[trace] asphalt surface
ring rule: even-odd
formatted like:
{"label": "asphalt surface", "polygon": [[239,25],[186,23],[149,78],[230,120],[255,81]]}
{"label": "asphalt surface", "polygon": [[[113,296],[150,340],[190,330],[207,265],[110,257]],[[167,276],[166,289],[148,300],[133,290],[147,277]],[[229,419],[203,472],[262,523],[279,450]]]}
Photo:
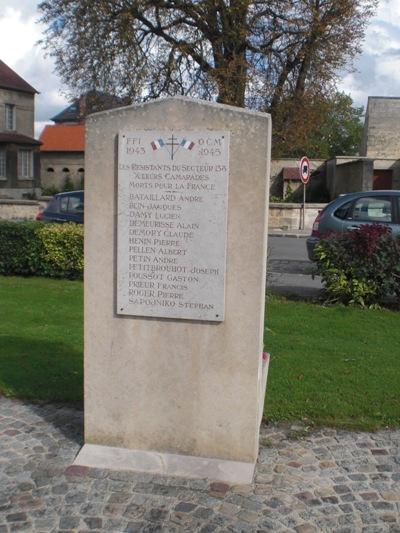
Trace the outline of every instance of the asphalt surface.
{"label": "asphalt surface", "polygon": [[286,295],[292,295],[304,298],[318,298],[322,288],[322,284],[319,276],[312,277],[312,273],[315,272],[315,265],[308,259],[306,247],[306,241],[305,236],[270,236],[268,238],[267,288],[271,292]]}

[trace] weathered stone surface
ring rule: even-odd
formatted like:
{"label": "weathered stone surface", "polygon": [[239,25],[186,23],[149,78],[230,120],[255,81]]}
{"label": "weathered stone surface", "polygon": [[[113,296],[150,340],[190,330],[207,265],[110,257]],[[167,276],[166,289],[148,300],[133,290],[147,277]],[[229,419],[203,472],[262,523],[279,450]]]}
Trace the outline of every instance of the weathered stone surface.
{"label": "weathered stone surface", "polygon": [[374,500],[374,501],[379,499],[379,497],[377,493],[375,492],[362,492],[364,493],[360,493],[360,497],[364,500],[369,501]]}
{"label": "weathered stone surface", "polygon": [[[85,444],[154,452],[190,457],[212,458],[254,464],[257,458],[259,430],[265,387],[266,364],[262,361],[268,189],[271,120],[270,115],[177,96],[91,115],[86,122],[85,185]],[[173,280],[158,277],[153,288],[133,275],[150,273],[187,277],[179,282],[190,289],[168,289]],[[156,255],[145,250],[161,246],[153,240],[179,239],[179,248],[170,244],[163,259],[177,260],[155,264]],[[211,310],[197,307],[212,303],[204,276],[218,277],[214,319],[217,323],[209,323]],[[116,308],[115,274],[124,287],[135,315],[120,316],[125,310],[126,298],[121,299],[121,307]],[[196,145],[190,153],[171,144],[174,131],[180,142],[193,139]],[[204,208],[204,232],[216,242],[214,247],[198,237],[202,204]],[[212,190],[194,193],[186,184],[214,185],[219,201]],[[115,201],[117,175],[126,187],[117,207]],[[166,188],[152,190],[153,184],[163,187],[183,185],[186,192],[173,194]],[[122,253],[129,257],[129,267],[120,271]],[[129,233],[121,241],[117,219]],[[204,282],[204,302],[198,301],[196,296]],[[178,254],[192,257],[188,263],[178,261]],[[154,169],[150,168],[148,155],[154,153]],[[151,240],[146,244],[133,242],[137,237]],[[173,473],[161,469],[165,464],[161,456],[159,473]],[[127,153],[117,158],[117,145]],[[182,198],[194,197],[190,208]],[[206,256],[215,254],[214,261],[207,265]],[[171,319],[187,316],[197,321]],[[184,231],[193,233],[193,239],[183,235]],[[225,301],[225,315],[218,309]],[[199,310],[207,311],[200,322]],[[222,273],[226,255],[226,278]],[[143,317],[138,307],[148,309]],[[154,150],[151,143],[165,148]],[[216,226],[207,217],[220,221]],[[199,282],[191,279],[198,274]],[[168,206],[182,209],[168,210]],[[145,302],[157,300],[155,305]]]}

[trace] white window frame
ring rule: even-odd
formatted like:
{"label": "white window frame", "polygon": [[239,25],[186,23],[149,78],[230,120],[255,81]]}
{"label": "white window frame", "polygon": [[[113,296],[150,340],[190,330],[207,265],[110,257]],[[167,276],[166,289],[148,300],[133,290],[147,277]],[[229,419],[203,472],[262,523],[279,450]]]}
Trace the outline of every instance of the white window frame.
{"label": "white window frame", "polygon": [[0,149],[0,180],[6,180],[7,178],[7,161],[6,150],[2,149]]}
{"label": "white window frame", "polygon": [[25,180],[33,179],[33,151],[30,149],[19,149],[18,154],[18,179]]}
{"label": "white window frame", "polygon": [[15,131],[16,129],[16,120],[15,105],[6,103],[5,106],[5,130],[11,131]]}

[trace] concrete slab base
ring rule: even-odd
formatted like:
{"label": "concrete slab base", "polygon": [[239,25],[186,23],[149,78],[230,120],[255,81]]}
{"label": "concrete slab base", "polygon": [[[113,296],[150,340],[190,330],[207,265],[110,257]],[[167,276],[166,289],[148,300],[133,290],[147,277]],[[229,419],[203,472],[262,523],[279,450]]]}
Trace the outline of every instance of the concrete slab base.
{"label": "concrete slab base", "polygon": [[91,444],[85,444],[75,459],[74,465],[117,470],[144,472],[151,474],[156,474],[189,478],[206,478],[211,480],[224,482],[232,485],[239,484],[248,484],[252,483],[254,473],[255,463],[251,463],[218,459],[163,453],[141,450],[135,450]]}

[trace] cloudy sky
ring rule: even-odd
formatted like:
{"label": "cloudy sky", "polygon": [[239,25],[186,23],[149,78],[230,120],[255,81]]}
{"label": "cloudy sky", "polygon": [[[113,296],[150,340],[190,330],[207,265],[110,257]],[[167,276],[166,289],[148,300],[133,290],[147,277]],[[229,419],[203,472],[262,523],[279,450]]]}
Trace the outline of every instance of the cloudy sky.
{"label": "cloudy sky", "polygon": [[[53,73],[54,67],[51,58],[46,58],[44,52],[35,43],[41,38],[41,26],[36,22],[38,17],[36,0],[0,0],[0,58],[40,92],[36,100],[36,135],[38,135],[45,124],[67,104],[67,99],[62,93],[62,86],[57,76]],[[366,105],[368,95],[381,96],[400,96],[400,0],[380,0],[376,16],[372,19],[368,29],[362,55],[355,62],[356,72],[344,75],[340,83],[340,88],[351,95],[356,105]]]}

